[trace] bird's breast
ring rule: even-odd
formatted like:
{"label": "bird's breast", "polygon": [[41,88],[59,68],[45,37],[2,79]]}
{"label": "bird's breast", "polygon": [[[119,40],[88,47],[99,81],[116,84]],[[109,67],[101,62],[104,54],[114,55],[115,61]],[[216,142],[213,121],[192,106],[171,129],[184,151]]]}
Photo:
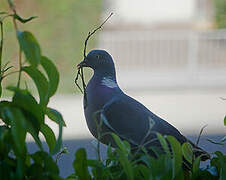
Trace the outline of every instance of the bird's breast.
{"label": "bird's breast", "polygon": [[87,108],[96,111],[101,109],[104,105],[107,102],[114,96],[115,92],[113,88],[110,88],[105,86],[101,84],[97,84],[93,86],[91,85],[93,84],[88,84],[88,85],[86,89],[87,97]]}
{"label": "bird's breast", "polygon": [[86,90],[86,101],[84,98],[84,106],[87,105],[84,108],[85,117],[86,119],[87,125],[91,133],[95,136],[96,136],[96,123],[94,117],[96,112],[100,111],[106,103],[110,101],[115,95],[117,90],[115,88],[111,88],[104,85],[102,81],[97,81],[91,80],[88,84]]}

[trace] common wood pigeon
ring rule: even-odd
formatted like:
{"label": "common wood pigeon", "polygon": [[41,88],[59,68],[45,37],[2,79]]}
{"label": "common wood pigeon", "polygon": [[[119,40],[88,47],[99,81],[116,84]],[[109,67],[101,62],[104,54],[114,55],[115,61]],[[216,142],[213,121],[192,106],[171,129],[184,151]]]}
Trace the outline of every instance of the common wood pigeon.
{"label": "common wood pigeon", "polygon": [[196,149],[195,156],[203,155],[201,159],[205,160],[209,158],[208,154],[200,148],[195,145],[187,139],[173,126],[153,113],[142,104],[124,93],[117,84],[115,68],[113,60],[110,54],[104,50],[92,50],[78,66],[78,68],[85,67],[89,67],[93,69],[94,73],[86,88],[86,98],[84,101],[84,111],[87,124],[89,129],[93,136],[105,144],[110,144],[114,147],[116,147],[115,143],[111,135],[112,132],[118,135],[120,138],[129,142],[133,149],[142,145],[146,147],[153,146],[157,146],[161,147],[159,142],[156,138],[156,134],[157,132],[163,135],[169,135],[173,136],[182,144],[185,142],[189,142]]}

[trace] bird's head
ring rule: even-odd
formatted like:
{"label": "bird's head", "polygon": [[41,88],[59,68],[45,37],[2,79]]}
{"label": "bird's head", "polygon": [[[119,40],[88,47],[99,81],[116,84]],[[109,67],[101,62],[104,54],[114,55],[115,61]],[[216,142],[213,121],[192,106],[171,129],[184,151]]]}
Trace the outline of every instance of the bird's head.
{"label": "bird's head", "polygon": [[93,50],[88,53],[88,54],[84,59],[82,62],[77,65],[78,69],[82,67],[89,67],[93,69],[95,73],[101,74],[102,75],[107,74],[105,75],[115,74],[115,69],[113,60],[110,54],[104,50]]}

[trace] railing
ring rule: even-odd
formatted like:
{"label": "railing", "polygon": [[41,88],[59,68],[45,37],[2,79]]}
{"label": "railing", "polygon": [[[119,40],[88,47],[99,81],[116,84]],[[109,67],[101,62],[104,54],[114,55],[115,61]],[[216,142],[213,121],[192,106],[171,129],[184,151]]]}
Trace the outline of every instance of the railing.
{"label": "railing", "polygon": [[[173,78],[176,85],[177,77],[180,76],[180,81],[194,81],[192,86],[195,85],[199,85],[218,86],[223,84],[226,85],[226,30],[216,30],[212,31],[104,31],[100,33],[99,40],[99,47],[106,50],[111,53],[115,61],[119,74],[125,73],[133,75],[137,72],[145,73],[143,78],[151,81],[156,77],[161,77],[159,84],[164,83],[170,79],[169,76]],[[202,81],[204,77],[205,81]]]}

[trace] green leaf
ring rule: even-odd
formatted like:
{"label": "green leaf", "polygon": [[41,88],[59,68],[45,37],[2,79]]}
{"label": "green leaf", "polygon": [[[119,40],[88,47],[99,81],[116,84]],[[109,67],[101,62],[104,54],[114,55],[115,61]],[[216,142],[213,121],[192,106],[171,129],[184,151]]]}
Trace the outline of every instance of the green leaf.
{"label": "green leaf", "polygon": [[40,124],[44,123],[44,114],[42,110],[42,108],[37,102],[35,98],[31,95],[29,91],[16,88],[17,87],[10,87],[6,88],[14,92],[13,101],[12,101],[14,105],[32,113],[39,122],[37,123]]}
{"label": "green leaf", "polygon": [[63,126],[67,126],[66,125],[61,114],[56,110],[48,107],[46,108],[46,112],[45,112],[48,117],[53,121],[58,124],[62,124]]}
{"label": "green leaf", "polygon": [[126,153],[127,152],[125,147],[122,141],[121,140],[116,134],[112,133],[112,136],[115,142],[119,149]]}
{"label": "green leaf", "polygon": [[[46,153],[44,160],[44,170],[47,172],[52,173],[56,175],[60,174],[59,173],[59,170],[57,165],[56,163],[50,155]],[[56,179],[58,178],[53,178]]]}
{"label": "green leaf", "polygon": [[9,153],[12,148],[11,141],[11,139],[10,128],[5,125],[1,125],[0,128],[0,154],[4,156],[5,155]]}
{"label": "green leaf", "polygon": [[192,173],[195,174],[199,171],[200,163],[200,156],[196,158],[193,163],[192,169]]}
{"label": "green leaf", "polygon": [[163,150],[159,147],[155,146],[151,146],[149,149],[153,152],[156,157],[158,157],[162,155],[163,154],[164,154]]}
{"label": "green leaf", "polygon": [[47,57],[42,56],[41,60],[41,64],[46,72],[48,76],[49,82],[49,87],[48,85],[49,89],[48,87],[49,95],[50,97],[55,94],[56,91],[59,83],[59,73],[56,67],[52,62],[52,61],[47,58]]}
{"label": "green leaf", "polygon": [[23,111],[26,121],[26,129],[32,136],[36,143],[39,147],[42,151],[43,150],[42,143],[39,137],[39,133],[41,126],[42,125],[37,123],[37,119],[30,113],[26,111]]}
{"label": "green leaf", "polygon": [[22,32],[17,32],[17,36],[21,50],[24,52],[26,59],[30,64],[31,66],[35,66],[35,67],[40,63],[41,57],[41,50],[39,45],[37,41],[34,36],[30,32],[26,31]]}
{"label": "green leaf", "polygon": [[222,152],[216,151],[215,153],[217,156],[219,160],[220,166],[220,176],[219,180],[224,180],[226,176],[226,156],[221,153]]}
{"label": "green leaf", "polygon": [[21,111],[18,109],[11,107],[6,107],[4,110],[6,116],[10,119],[11,125],[11,129],[13,140],[15,144],[15,152],[19,154],[17,155],[23,156],[26,151],[25,142],[26,135],[26,131],[25,126],[26,128],[26,122],[24,117]]}
{"label": "green leaf", "polygon": [[[43,171],[43,175],[46,174],[55,174],[55,175],[59,174],[59,170],[57,166],[55,161],[53,159],[47,152],[42,151],[38,151],[31,155],[32,158],[34,162],[34,164],[38,165],[42,165],[40,166],[43,167],[44,173]],[[32,173],[35,173],[35,177],[36,177],[36,173],[34,172]],[[51,177],[50,179],[52,179]]]}
{"label": "green leaf", "polygon": [[112,136],[114,140],[118,147],[116,150],[119,156],[119,160],[126,174],[128,179],[131,180],[135,179],[134,178],[133,169],[132,170],[132,165],[129,160],[128,157],[129,152],[127,148],[128,142],[127,144],[122,141],[121,140],[116,134],[112,133]]}
{"label": "green leaf", "polygon": [[186,144],[185,142],[182,146],[182,152],[185,159],[191,164],[192,164],[193,153],[192,148],[190,144],[186,142]]}
{"label": "green leaf", "polygon": [[15,169],[12,165],[11,167],[10,164],[6,163],[3,161],[4,162],[0,163],[0,175],[1,179],[6,180],[8,180],[10,176],[11,173],[15,171]]}
{"label": "green leaf", "polygon": [[41,127],[41,131],[44,136],[49,147],[49,152],[52,152],[56,144],[56,138],[54,133],[50,127],[46,124],[42,124]]}
{"label": "green leaf", "polygon": [[170,155],[170,151],[167,143],[164,137],[159,133],[157,133],[157,137],[160,143],[167,155]]}
{"label": "green leaf", "polygon": [[51,153],[52,154],[56,154],[61,149],[62,143],[62,136],[63,126],[65,126],[65,124],[62,116],[59,112],[55,110],[50,108],[46,108],[46,113],[49,118],[57,123],[59,127],[59,134],[57,139],[56,144],[54,148]]}
{"label": "green leaf", "polygon": [[11,124],[10,123],[10,119],[6,116],[4,111],[3,111],[5,107],[10,107],[11,106],[11,102],[7,101],[0,101],[0,118],[6,125],[10,126]]}
{"label": "green leaf", "polygon": [[[157,158],[157,159],[153,157],[150,157],[149,160],[150,165],[149,170],[150,170],[153,177],[156,177],[152,179],[164,179],[163,175],[164,177],[167,173],[168,179],[173,179],[172,176],[172,165],[171,160],[169,156],[166,155],[168,154],[163,154],[161,155]],[[161,177],[163,178],[160,178]]]}
{"label": "green leaf", "polygon": [[149,171],[148,167],[144,166],[146,165],[140,164],[136,167],[137,174],[136,177],[139,177],[145,180],[149,180],[150,178],[150,169]]}
{"label": "green leaf", "polygon": [[48,82],[44,75],[37,69],[31,66],[26,66],[28,67],[22,67],[22,71],[26,72],[33,80],[37,88],[39,94],[40,100],[40,104],[44,106],[46,106],[47,105],[49,100],[48,91]]}
{"label": "green leaf", "polygon": [[24,175],[25,169],[25,159],[20,157],[17,157],[17,163],[16,172],[16,176],[18,179],[22,179]]}
{"label": "green leaf", "polygon": [[75,159],[73,163],[73,165],[76,175],[80,178],[78,179],[85,180],[90,180],[91,178],[90,174],[89,174],[87,161],[86,152],[84,148],[81,148],[77,150],[75,154]]}
{"label": "green leaf", "polygon": [[43,179],[43,178],[42,174],[46,173],[41,165],[36,163],[33,163],[32,165],[28,167],[27,172],[28,179],[41,179],[39,180]]}
{"label": "green leaf", "polygon": [[172,152],[173,152],[173,156],[172,160],[173,166],[172,172],[173,174],[172,173],[173,179],[174,179],[181,170],[182,164],[182,155],[181,146],[179,142],[177,141],[175,137],[171,136],[167,136],[167,138],[171,146]]}
{"label": "green leaf", "polygon": [[41,141],[39,137],[40,126],[44,123],[44,114],[41,107],[37,102],[33,96],[26,90],[19,89],[14,87],[8,87],[8,89],[15,92],[12,103],[13,105],[22,109],[25,117],[26,123],[26,129],[32,136],[37,144],[40,148],[41,150],[42,148],[43,150]]}
{"label": "green leaf", "polygon": [[15,13],[16,14],[10,15],[12,16],[16,19],[20,21],[21,23],[25,23],[30,21],[35,18],[37,18],[37,16],[32,16],[28,18],[23,18],[19,16],[19,15]]}
{"label": "green leaf", "polygon": [[217,142],[213,140],[209,139],[206,140],[214,144],[218,145],[222,145],[223,147],[224,143],[221,141],[222,142]]}
{"label": "green leaf", "polygon": [[226,115],[224,118],[224,124],[226,127]]}

